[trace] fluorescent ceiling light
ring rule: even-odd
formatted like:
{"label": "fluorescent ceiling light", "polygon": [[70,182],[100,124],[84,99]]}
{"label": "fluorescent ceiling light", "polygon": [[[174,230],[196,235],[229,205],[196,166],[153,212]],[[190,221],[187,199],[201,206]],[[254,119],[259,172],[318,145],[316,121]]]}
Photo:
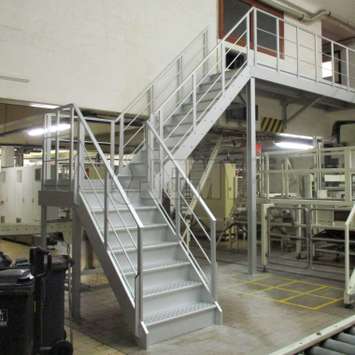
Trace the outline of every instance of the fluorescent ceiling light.
{"label": "fluorescent ceiling light", "polygon": [[284,137],[291,138],[302,139],[309,140],[313,140],[313,137],[309,136],[301,135],[286,133],[280,133],[277,135]]}
{"label": "fluorescent ceiling light", "polygon": [[60,124],[58,125],[54,125],[49,128],[36,128],[28,130],[27,132],[29,136],[38,136],[42,135],[46,133],[50,133],[61,132],[69,129],[71,125],[67,124]]}
{"label": "fluorescent ceiling light", "polygon": [[33,107],[37,108],[50,109],[54,109],[60,107],[56,105],[45,104],[37,103],[31,103],[30,106]]}
{"label": "fluorescent ceiling light", "polygon": [[280,141],[282,142],[278,142],[274,143],[276,146],[282,149],[301,150],[308,150],[313,148],[313,146],[308,144],[302,143],[293,142],[289,141]]}

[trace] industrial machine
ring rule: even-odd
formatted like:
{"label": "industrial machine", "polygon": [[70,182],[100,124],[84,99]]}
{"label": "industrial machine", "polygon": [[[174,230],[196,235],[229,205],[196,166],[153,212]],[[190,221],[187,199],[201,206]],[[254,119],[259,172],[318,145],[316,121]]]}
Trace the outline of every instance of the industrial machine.
{"label": "industrial machine", "polygon": [[289,266],[290,269],[301,268],[306,272],[316,272],[340,280],[345,280],[344,304],[349,305],[354,301],[354,284],[355,280],[352,274],[352,268],[354,264],[355,246],[354,198],[355,146],[339,147],[319,147],[301,152],[289,151],[275,151],[263,153],[260,169],[261,187],[259,194],[259,206],[262,210],[260,222],[262,227],[262,263],[265,268],[272,263]]}

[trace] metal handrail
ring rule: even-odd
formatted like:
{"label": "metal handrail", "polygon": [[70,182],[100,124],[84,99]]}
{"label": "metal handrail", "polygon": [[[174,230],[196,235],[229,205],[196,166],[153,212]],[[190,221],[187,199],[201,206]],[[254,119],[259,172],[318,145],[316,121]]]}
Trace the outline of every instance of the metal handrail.
{"label": "metal handrail", "polygon": [[197,200],[201,205],[211,221],[216,222],[216,219],[196,189],[186,175],[180,166],[176,161],[172,154],[158,134],[149,121],[147,121],[146,124],[153,133],[156,139],[158,140],[159,144],[165,152],[170,160],[172,161],[175,167],[179,172],[179,173],[190,189],[195,196]]}
{"label": "metal handrail", "polygon": [[83,126],[88,134],[104,165],[104,166],[121,195],[126,205],[135,221],[138,228],[142,229],[144,226],[133,206],[130,202],[127,195],[119,181],[116,175],[113,171],[104,154],[95,137],[87,123],[80,110],[76,104],[72,104],[80,120],[80,122]]}
{"label": "metal handrail", "polygon": [[154,85],[154,83],[163,77],[163,76],[176,62],[182,55],[187,48],[197,39],[202,35],[206,33],[207,35],[208,31],[208,26],[206,26],[203,30],[199,32],[199,34],[194,37],[175,57],[174,59],[170,61],[163,71],[158,74],[151,82],[151,83],[147,85],[145,89],[144,89],[129,103],[125,109],[123,109],[121,114],[116,118],[115,122],[118,122],[122,116],[126,113],[129,113],[130,108],[135,104],[143,97],[147,94]]}
{"label": "metal handrail", "polygon": [[355,204],[354,204],[345,222],[345,294],[349,296],[350,297],[351,296],[350,283],[350,277],[351,279],[350,272],[350,226],[355,216]]}
{"label": "metal handrail", "polygon": [[[55,140],[55,183],[58,184],[58,158],[60,146],[58,133],[52,134],[48,128],[52,123],[53,118],[57,125],[60,121],[60,114],[65,111],[65,119],[70,121],[70,143],[69,174],[75,201],[78,202],[78,197],[82,188],[81,184],[87,174],[85,170],[85,144],[90,143],[94,148],[100,159],[100,166],[103,168],[105,177],[103,182],[104,186],[103,231],[100,227],[100,236],[103,232],[103,241],[106,251],[112,251],[108,242],[109,226],[114,232],[117,238],[117,234],[108,214],[109,208],[108,200],[110,197],[110,191],[119,192],[123,204],[133,219],[133,223],[137,228],[137,262],[135,267],[123,244],[119,243],[124,256],[127,258],[129,268],[135,273],[135,289],[134,296],[127,290],[127,294],[135,310],[135,316],[136,334],[138,335],[140,326],[143,321],[143,247],[141,232],[144,227],[143,223],[128,198],[126,193],[114,172],[113,160],[114,156],[111,151],[111,163],[109,163],[89,125],[78,106],[74,104],[70,104],[59,108],[54,111],[55,115],[45,119],[45,132],[44,136],[43,173],[43,182],[44,184],[48,174],[47,170],[48,166],[47,160],[48,150],[52,147],[47,144]],[[115,267],[122,278],[126,289],[131,290],[129,283],[125,276],[125,272],[114,253],[110,253],[115,262]],[[74,159],[74,142],[76,142],[77,148],[77,153]],[[119,212],[114,202],[115,210],[121,221],[122,219]],[[76,122],[77,134],[77,138],[75,139],[74,127]],[[73,166],[76,166],[75,175],[72,171]],[[89,177],[89,183],[93,187],[92,180]],[[93,192],[97,195],[97,190],[93,188]],[[68,110],[70,110],[70,116],[66,115]],[[102,184],[101,176],[99,173],[99,179]],[[88,207],[84,197],[84,204]],[[125,221],[122,227],[126,227]],[[103,203],[98,203],[101,207]],[[96,228],[98,225],[95,220]],[[89,213],[93,213],[90,209]]]}

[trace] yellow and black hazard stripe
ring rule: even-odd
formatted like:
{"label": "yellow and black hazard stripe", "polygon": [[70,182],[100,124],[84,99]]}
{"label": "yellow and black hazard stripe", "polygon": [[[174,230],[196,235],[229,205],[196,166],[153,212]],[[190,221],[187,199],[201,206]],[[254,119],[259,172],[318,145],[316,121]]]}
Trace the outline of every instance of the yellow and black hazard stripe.
{"label": "yellow and black hazard stripe", "polygon": [[263,117],[261,121],[261,125],[260,127],[261,131],[276,133],[280,133],[283,132],[284,127],[283,126],[283,121],[275,118],[269,117]]}

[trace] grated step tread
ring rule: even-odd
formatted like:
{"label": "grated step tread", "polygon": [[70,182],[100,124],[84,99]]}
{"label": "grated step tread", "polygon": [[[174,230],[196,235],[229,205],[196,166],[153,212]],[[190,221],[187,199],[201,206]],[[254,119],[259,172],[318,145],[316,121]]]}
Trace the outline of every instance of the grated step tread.
{"label": "grated step tread", "polygon": [[[143,273],[162,270],[184,266],[189,266],[190,264],[188,261],[184,260],[175,260],[171,262],[162,263],[156,262],[148,265],[144,265]],[[127,275],[133,274],[131,267],[126,267],[128,268],[123,268],[123,273]]]}
{"label": "grated step tread", "polygon": [[[145,206],[140,205],[138,206],[134,206],[134,209],[140,211],[152,210],[156,210],[157,208],[157,207],[153,205],[149,206],[150,205]],[[121,207],[119,206],[118,205],[116,210],[116,208],[111,206],[108,208],[108,212],[116,212],[117,210],[120,212],[122,212],[129,211],[128,207],[125,205]],[[104,211],[104,209],[99,207],[92,207],[91,210],[95,213],[103,213]]]}
{"label": "grated step tread", "polygon": [[177,281],[179,282],[174,282],[164,285],[158,287],[150,288],[146,289],[144,292],[144,297],[151,297],[159,295],[165,293],[173,292],[200,286],[203,284],[201,282],[193,281]]}
{"label": "grated step tread", "polygon": [[174,320],[174,319],[187,316],[204,311],[216,308],[215,304],[209,303],[204,303],[195,303],[194,304],[177,307],[171,310],[161,311],[144,319],[145,324],[149,327],[158,324]]}
{"label": "grated step tread", "polygon": [[[169,241],[166,242],[160,243],[153,243],[144,245],[143,250],[143,251],[148,250],[166,248],[172,246],[176,246],[180,243],[176,241],[171,242]],[[124,251],[122,248],[115,248],[111,251],[114,253],[123,253]],[[132,252],[137,250],[137,248],[133,247],[128,247],[130,248],[125,248],[126,253],[127,252]]]}

